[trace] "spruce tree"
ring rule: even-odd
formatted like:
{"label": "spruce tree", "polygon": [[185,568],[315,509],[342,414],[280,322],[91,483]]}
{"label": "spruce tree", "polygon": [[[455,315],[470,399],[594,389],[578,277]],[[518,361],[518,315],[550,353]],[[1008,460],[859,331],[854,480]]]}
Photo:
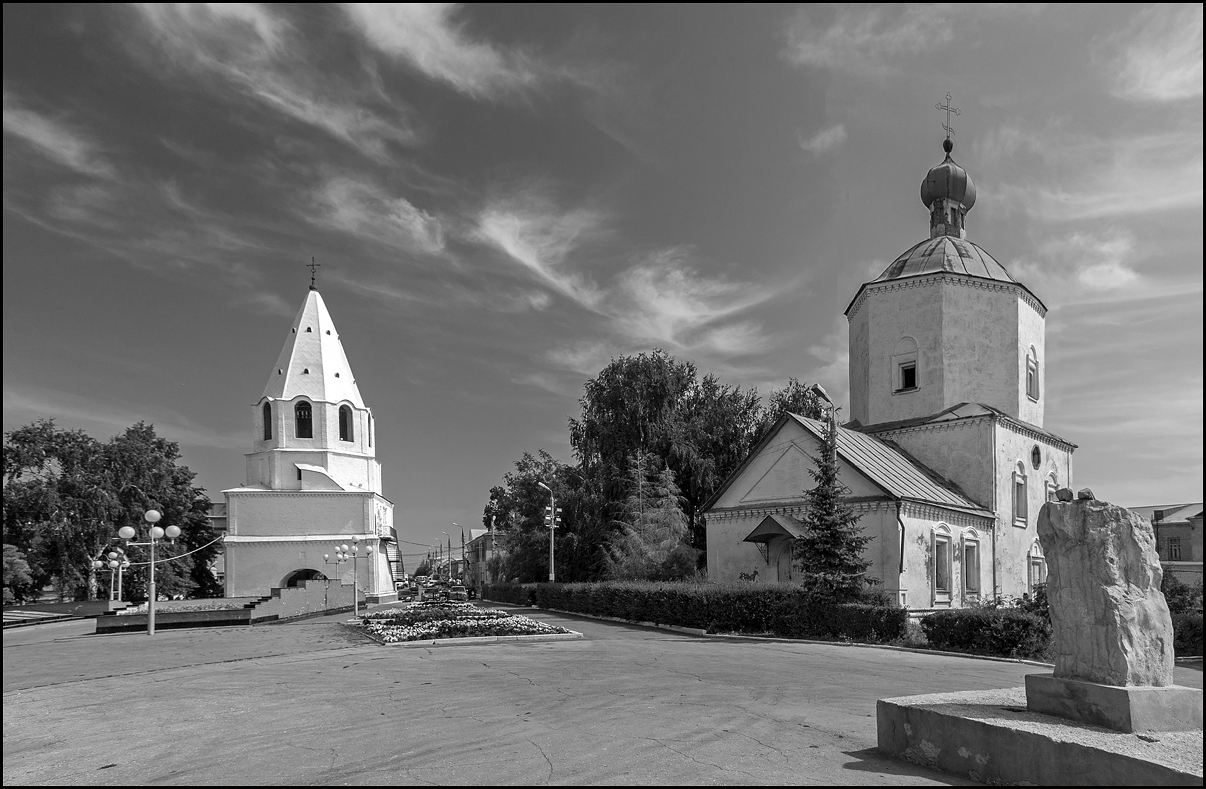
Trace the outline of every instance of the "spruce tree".
{"label": "spruce tree", "polygon": [[623,515],[608,551],[608,575],[620,579],[656,579],[662,575],[668,560],[687,535],[687,521],[682,509],[680,492],[670,468],[656,469],[656,457],[650,453],[638,452],[629,457],[629,468],[626,477],[627,495],[623,503]]}
{"label": "spruce tree", "polygon": [[817,485],[804,493],[807,505],[804,521],[804,535],[793,545],[793,555],[803,572],[803,582],[808,591],[820,598],[841,602],[859,599],[868,580],[865,574],[871,563],[863,558],[863,550],[870,540],[858,524],[859,516],[847,502],[851,490],[839,480],[838,472],[836,419],[832,417],[824,423],[820,456],[812,458],[816,467],[809,472]]}

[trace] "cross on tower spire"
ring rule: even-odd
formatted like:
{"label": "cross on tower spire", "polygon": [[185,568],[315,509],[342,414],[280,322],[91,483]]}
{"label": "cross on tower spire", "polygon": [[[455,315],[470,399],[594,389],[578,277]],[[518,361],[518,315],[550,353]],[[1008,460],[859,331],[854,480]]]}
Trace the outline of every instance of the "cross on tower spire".
{"label": "cross on tower spire", "polygon": [[312,261],[311,264],[304,264],[311,269],[311,277],[310,290],[317,290],[315,283],[316,275],[316,268],[322,265],[315,262],[315,258],[312,257]]}
{"label": "cross on tower spire", "polygon": [[959,109],[951,106],[952,96],[949,92],[945,95],[946,105],[936,103],[935,108],[946,112],[946,122],[941,126],[946,132],[946,139],[949,141],[954,129],[949,125],[952,113],[957,116],[961,114]]}

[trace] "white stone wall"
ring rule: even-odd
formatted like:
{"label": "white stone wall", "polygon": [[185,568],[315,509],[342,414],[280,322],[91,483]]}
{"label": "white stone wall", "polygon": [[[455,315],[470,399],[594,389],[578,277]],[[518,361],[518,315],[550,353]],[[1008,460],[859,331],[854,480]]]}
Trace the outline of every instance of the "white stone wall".
{"label": "white stone wall", "polygon": [[[1032,344],[1039,355],[1039,377],[1045,375],[1045,320],[1020,285],[942,274],[869,285],[849,317],[851,417],[868,426],[930,415],[962,402],[978,402],[993,406],[1012,416],[1041,426],[1044,391],[1036,404],[1026,396],[1026,352]],[[913,391],[898,391],[898,362],[893,353],[910,340],[917,345],[917,388]]]}
{"label": "white stone wall", "polygon": [[394,590],[387,559],[380,540],[367,541],[374,546],[374,553],[368,557],[361,555],[354,567],[351,561],[335,564],[324,561],[324,555],[334,557],[335,540],[302,540],[293,541],[227,542],[226,550],[225,597],[254,597],[267,596],[272,588],[282,586],[288,577],[299,570],[311,569],[324,574],[330,579],[351,585],[355,573],[358,588],[365,594],[378,597],[389,596]]}
{"label": "white stone wall", "polygon": [[990,511],[995,508],[997,483],[994,450],[993,417],[984,417],[955,420],[878,433],[874,435],[894,442],[927,467],[955,483],[974,501]]}

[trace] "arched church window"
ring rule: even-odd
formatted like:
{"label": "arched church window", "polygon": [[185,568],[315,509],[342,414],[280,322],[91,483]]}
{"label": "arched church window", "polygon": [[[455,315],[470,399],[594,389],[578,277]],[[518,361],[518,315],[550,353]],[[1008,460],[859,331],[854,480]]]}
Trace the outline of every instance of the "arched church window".
{"label": "arched church window", "polygon": [[311,333],[312,332],[312,328],[311,327],[307,327],[306,330],[307,333]]}
{"label": "arched church window", "polygon": [[1027,561],[1028,569],[1028,591],[1033,594],[1035,587],[1046,583],[1047,577],[1047,568],[1040,540],[1035,539],[1028,553]]}
{"label": "arched church window", "polygon": [[339,434],[340,440],[349,442],[353,441],[353,417],[351,409],[347,405],[339,407]]}
{"label": "arched church window", "polygon": [[980,536],[977,530],[969,527],[963,534],[962,569],[964,588],[964,595],[973,596],[979,595],[981,590],[980,575]]}
{"label": "arched church window", "polygon": [[1058,490],[1058,483],[1054,471],[1048,475],[1046,482],[1046,501],[1057,501],[1056,491]]}
{"label": "arched church window", "polygon": [[894,387],[894,393],[910,392],[918,389],[920,385],[917,368],[918,354],[918,345],[912,337],[904,337],[897,344],[892,356]]}
{"label": "arched church window", "polygon": [[1037,402],[1040,398],[1039,377],[1039,372],[1037,352],[1034,346],[1030,346],[1027,355],[1026,387],[1027,395],[1030,399]]}
{"label": "arched church window", "polygon": [[296,438],[313,438],[313,428],[312,409],[311,404],[305,401],[301,401],[295,406]]}
{"label": "arched church window", "polygon": [[1013,525],[1025,528],[1028,524],[1027,474],[1023,462],[1017,462],[1013,476]]}
{"label": "arched church window", "polygon": [[270,403],[266,400],[262,407],[263,435],[263,440],[271,440],[272,436],[272,412]]}
{"label": "arched church window", "polygon": [[373,419],[370,413],[368,417],[368,430],[367,434],[368,446],[372,448],[373,438]]}
{"label": "arched church window", "polygon": [[933,584],[933,603],[949,603],[951,599],[953,559],[952,558],[952,534],[950,529],[945,523],[939,523],[934,527],[932,536]]}

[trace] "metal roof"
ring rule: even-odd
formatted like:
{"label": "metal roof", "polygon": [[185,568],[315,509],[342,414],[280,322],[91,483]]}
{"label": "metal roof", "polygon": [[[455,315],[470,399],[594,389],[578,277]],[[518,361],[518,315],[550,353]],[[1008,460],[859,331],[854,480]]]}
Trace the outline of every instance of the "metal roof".
{"label": "metal roof", "polygon": [[[876,437],[838,426],[837,454],[894,497],[932,503],[991,517],[991,513],[962,493],[954,483],[944,479],[912,458],[898,447]],[[819,439],[824,436],[825,422],[792,414],[790,417]]]}
{"label": "metal roof", "polygon": [[1187,522],[1190,518],[1203,514],[1203,503],[1199,503],[1181,504],[1155,505],[1127,508],[1131,511],[1150,521],[1157,521],[1156,513],[1161,513],[1158,521],[1162,524],[1181,522]]}

